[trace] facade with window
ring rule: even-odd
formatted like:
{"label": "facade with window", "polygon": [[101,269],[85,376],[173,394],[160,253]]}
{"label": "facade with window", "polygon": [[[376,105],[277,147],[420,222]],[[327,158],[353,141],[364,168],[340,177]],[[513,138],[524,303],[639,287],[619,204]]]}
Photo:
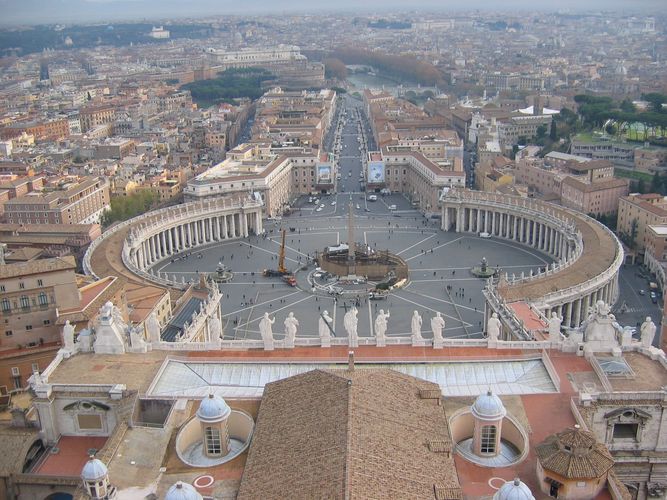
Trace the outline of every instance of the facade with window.
{"label": "facade with window", "polygon": [[14,263],[0,266],[0,321],[3,325],[0,329],[0,389],[3,385],[9,391],[24,389],[28,384],[28,380],[33,372],[43,370],[53,358],[58,349],[61,338],[60,328],[57,324],[58,310],[80,305],[80,297],[76,281],[75,271],[76,265],[74,257],[70,256],[62,258],[43,259],[24,263]]}
{"label": "facade with window", "polygon": [[0,339],[0,350],[20,348],[31,348],[60,340],[60,331],[56,325],[57,309],[62,310],[78,306],[80,301],[75,274],[76,264],[73,256],[59,258],[44,259],[23,263],[8,264],[0,267],[0,286],[4,289],[0,303],[0,321],[4,322]]}

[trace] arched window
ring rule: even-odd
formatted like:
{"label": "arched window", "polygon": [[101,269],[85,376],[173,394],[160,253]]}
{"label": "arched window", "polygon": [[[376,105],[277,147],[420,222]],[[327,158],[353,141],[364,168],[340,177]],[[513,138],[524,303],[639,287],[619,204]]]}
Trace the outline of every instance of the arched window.
{"label": "arched window", "polygon": [[43,292],[41,292],[38,297],[38,302],[40,306],[44,306],[48,305],[48,300],[47,295]]}
{"label": "arched window", "polygon": [[220,455],[222,452],[221,444],[221,440],[220,429],[213,427],[205,427],[205,439],[206,451],[208,455]]}
{"label": "arched window", "polygon": [[22,310],[23,309],[29,309],[30,307],[30,302],[28,296],[24,296],[26,295],[20,297],[20,302]]}
{"label": "arched window", "polygon": [[2,300],[2,311],[5,312],[9,312],[11,311],[11,307],[9,299],[5,298],[3,299]]}
{"label": "arched window", "polygon": [[495,425],[487,425],[482,427],[481,432],[480,452],[482,453],[491,454],[496,453],[496,437],[497,429]]}

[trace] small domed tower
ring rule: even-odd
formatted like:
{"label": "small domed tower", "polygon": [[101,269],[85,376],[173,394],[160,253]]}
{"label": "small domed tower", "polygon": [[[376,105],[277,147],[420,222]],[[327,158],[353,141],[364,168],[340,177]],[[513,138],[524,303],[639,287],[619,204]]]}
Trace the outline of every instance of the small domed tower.
{"label": "small domed tower", "polygon": [[531,490],[518,478],[516,478],[512,481],[507,481],[494,495],[492,500],[535,500],[535,498],[532,494]]}
{"label": "small domed tower", "polygon": [[503,418],[506,416],[507,412],[500,398],[489,390],[486,394],[481,394],[476,400],[471,408],[471,412],[474,418],[474,426],[472,451],[477,455],[483,457],[495,456],[499,454],[500,450],[501,431]]}
{"label": "small domed tower", "polygon": [[84,466],[81,473],[84,488],[89,497],[94,500],[103,500],[115,498],[115,487],[111,486],[109,480],[107,466],[100,460],[95,458],[92,454]]}
{"label": "small domed tower", "polygon": [[209,393],[208,398],[204,399],[201,403],[196,415],[201,424],[203,440],[203,449],[206,456],[215,458],[227,455],[230,450],[230,444],[228,430],[227,420],[232,411],[223,398]]}
{"label": "small domed tower", "polygon": [[171,486],[164,498],[164,500],[203,500],[202,496],[192,485],[179,481]]}

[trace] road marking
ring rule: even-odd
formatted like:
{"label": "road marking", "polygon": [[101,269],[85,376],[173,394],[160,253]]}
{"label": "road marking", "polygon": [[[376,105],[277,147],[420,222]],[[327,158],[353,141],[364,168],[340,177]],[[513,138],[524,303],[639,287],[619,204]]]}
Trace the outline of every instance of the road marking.
{"label": "road marking", "polygon": [[[405,252],[417,246],[434,237],[435,235],[436,234],[431,234],[431,235],[412,245],[396,253],[396,255],[400,255]],[[408,260],[410,259],[405,259]]]}

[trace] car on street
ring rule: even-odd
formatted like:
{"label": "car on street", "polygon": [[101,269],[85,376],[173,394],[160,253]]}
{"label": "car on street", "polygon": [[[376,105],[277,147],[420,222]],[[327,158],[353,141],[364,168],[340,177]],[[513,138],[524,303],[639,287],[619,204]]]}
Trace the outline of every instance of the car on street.
{"label": "car on street", "polygon": [[322,207],[318,207],[315,211],[317,212],[321,212],[322,211]]}
{"label": "car on street", "polygon": [[335,200],[331,202],[331,206],[335,206],[336,205],[336,201]]}
{"label": "car on street", "polygon": [[644,296],[646,292],[644,291],[646,290],[641,289],[639,290],[638,291],[639,295]]}

